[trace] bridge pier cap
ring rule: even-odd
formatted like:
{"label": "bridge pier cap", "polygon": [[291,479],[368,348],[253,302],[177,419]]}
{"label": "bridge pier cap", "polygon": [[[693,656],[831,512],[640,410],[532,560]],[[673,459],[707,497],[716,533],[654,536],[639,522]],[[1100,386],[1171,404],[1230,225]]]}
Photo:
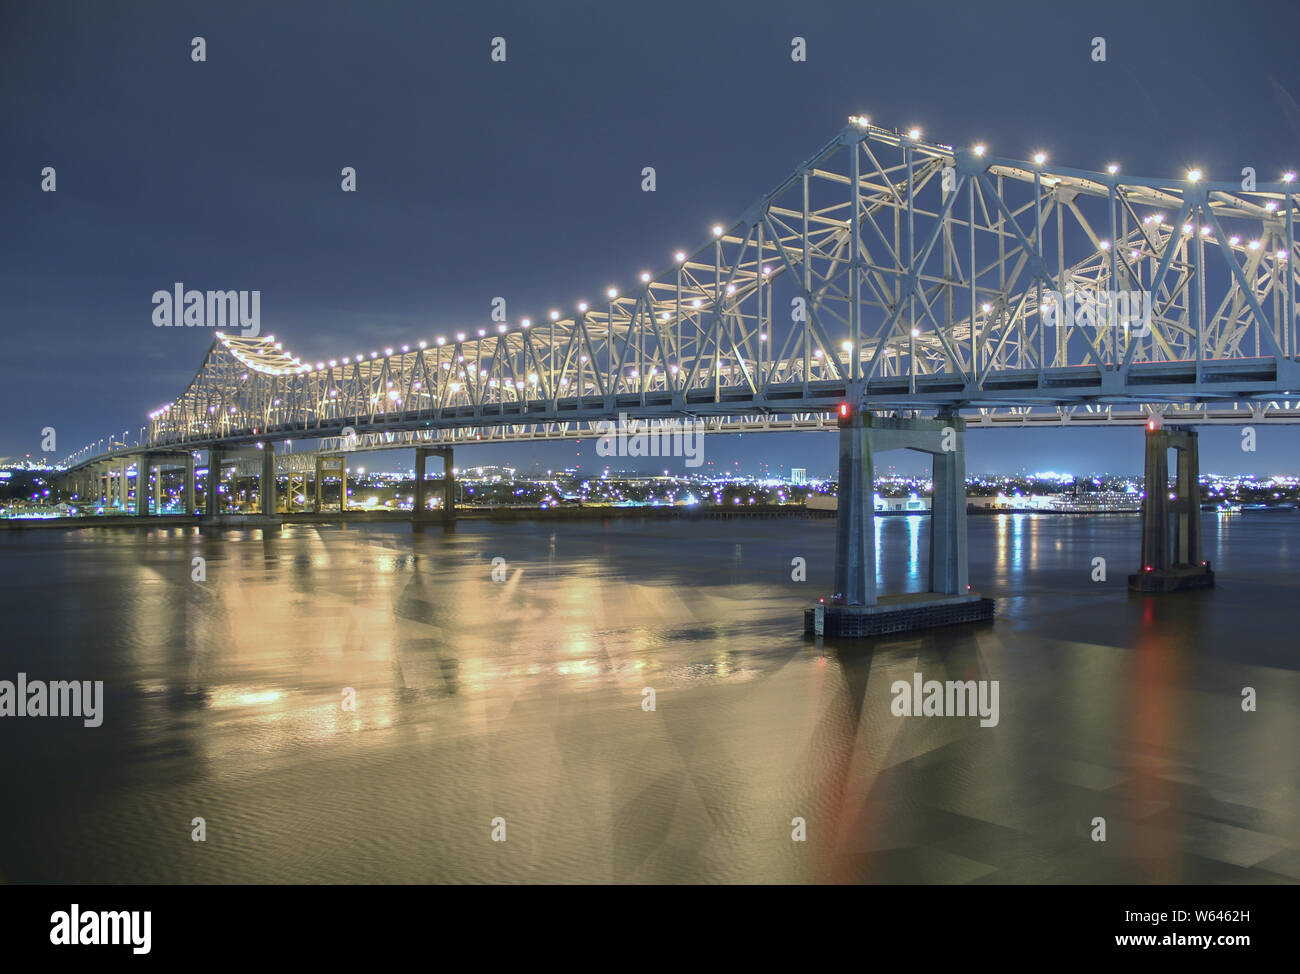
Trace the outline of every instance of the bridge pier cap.
{"label": "bridge pier cap", "polygon": [[[857,408],[850,403],[842,403],[838,412],[838,424],[841,429],[858,428],[884,432],[934,433],[943,434],[949,429],[962,434],[967,428],[966,420],[954,413],[942,413],[932,418],[918,417],[904,417],[881,415],[868,409]],[[946,448],[941,445],[932,448],[926,445],[928,439],[923,436],[914,442],[910,441],[877,445],[873,443],[874,450],[907,448],[926,452],[951,452],[951,447]]]}

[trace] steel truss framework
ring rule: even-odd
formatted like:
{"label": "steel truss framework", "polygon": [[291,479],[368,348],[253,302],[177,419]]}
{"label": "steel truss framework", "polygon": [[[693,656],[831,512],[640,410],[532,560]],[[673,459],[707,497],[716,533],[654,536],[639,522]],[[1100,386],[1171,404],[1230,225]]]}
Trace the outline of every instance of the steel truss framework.
{"label": "steel truss framework", "polygon": [[[429,343],[315,363],[300,361],[271,336],[248,338],[219,333],[193,382],[174,402],[150,415],[145,446],[230,444],[338,436],[348,428],[366,444],[563,438],[588,435],[621,413],[633,418],[701,417],[715,432],[827,428],[829,412],[846,399],[864,408],[920,414],[959,410],[972,426],[1142,422],[1154,411],[1188,423],[1300,421],[1300,348],[1296,328],[1295,184],[1284,180],[1244,192],[1236,183],[1136,178],[987,156],[980,148],[958,150],[851,119],[846,128],[741,216],[658,275],[644,274],[636,290],[549,320],[493,323]],[[1116,291],[1148,299],[1150,319],[1141,325],[1108,312],[1066,317],[1065,305],[1105,309]]]}

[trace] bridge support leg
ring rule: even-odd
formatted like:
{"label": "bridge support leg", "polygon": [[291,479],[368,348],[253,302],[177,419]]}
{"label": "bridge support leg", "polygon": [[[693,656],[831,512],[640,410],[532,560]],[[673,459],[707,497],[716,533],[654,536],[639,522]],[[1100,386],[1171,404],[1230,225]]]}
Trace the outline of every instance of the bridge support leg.
{"label": "bridge support leg", "polygon": [[274,448],[271,442],[266,442],[262,450],[261,463],[261,471],[259,479],[260,510],[263,515],[275,515],[277,503],[274,458]]}
{"label": "bridge support leg", "polygon": [[[839,479],[834,597],[805,612],[805,633],[843,638],[859,638],[992,619],[994,601],[969,593],[967,555],[964,444],[964,422],[956,416],[941,416],[934,420],[882,417],[853,410],[840,420]],[[934,494],[932,502],[930,553],[930,592],[883,596],[877,593],[875,547],[877,524],[874,508],[874,454],[893,449],[911,449],[932,455]]]}
{"label": "bridge support leg", "polygon": [[417,447],[415,451],[415,482],[412,519],[418,522],[427,519],[428,515],[426,504],[426,487],[425,483],[426,469],[426,462],[428,451],[424,448]]}
{"label": "bridge support leg", "polygon": [[933,490],[931,512],[930,553],[930,588],[932,592],[953,595],[964,595],[968,592],[967,511],[965,490],[964,431],[954,427],[954,450],[932,454],[932,480]]}
{"label": "bridge support leg", "polygon": [[[156,516],[161,516],[163,513],[163,506],[162,502],[163,492],[162,487],[164,463],[160,461],[154,466],[153,473],[152,492],[153,500],[153,511]],[[146,471],[146,481],[148,476],[148,471]]]}
{"label": "bridge support leg", "polygon": [[122,515],[129,513],[129,500],[128,465],[126,461],[122,459],[119,463],[118,491]]}
{"label": "bridge support leg", "polygon": [[208,468],[205,480],[205,507],[207,516],[213,518],[219,516],[222,512],[220,497],[220,486],[222,469],[222,453],[216,449],[208,449]]}
{"label": "bridge support leg", "polygon": [[455,482],[454,451],[452,447],[446,447],[440,449],[444,469],[443,476],[443,494],[442,515],[444,523],[451,524],[455,519]]}
{"label": "bridge support leg", "polygon": [[193,453],[187,453],[184,472],[184,511],[187,516],[192,517],[195,513],[195,463]]}
{"label": "bridge support leg", "polygon": [[839,477],[835,577],[835,601],[848,605],[877,605],[876,581],[874,497],[874,469],[869,430],[865,422],[868,416],[856,412],[842,424],[839,433]]}
{"label": "bridge support leg", "polygon": [[315,460],[315,472],[313,486],[313,505],[312,509],[313,513],[320,513],[322,502],[322,458],[318,451]]}
{"label": "bridge support leg", "polygon": [[[1142,507],[1142,562],[1138,572],[1129,576],[1129,588],[1141,592],[1165,592],[1183,589],[1212,587],[1214,576],[1208,562],[1202,559],[1200,509],[1198,434],[1192,430],[1160,427],[1148,423],[1145,446],[1145,489]],[[1176,449],[1175,487],[1174,498],[1169,497],[1168,470],[1168,452]],[[1175,516],[1174,533],[1170,533],[1170,512]]]}
{"label": "bridge support leg", "polygon": [[148,453],[138,456],[137,462],[136,491],[136,507],[135,512],[136,516],[143,517],[149,515],[149,498],[150,490],[149,475],[153,459]]}

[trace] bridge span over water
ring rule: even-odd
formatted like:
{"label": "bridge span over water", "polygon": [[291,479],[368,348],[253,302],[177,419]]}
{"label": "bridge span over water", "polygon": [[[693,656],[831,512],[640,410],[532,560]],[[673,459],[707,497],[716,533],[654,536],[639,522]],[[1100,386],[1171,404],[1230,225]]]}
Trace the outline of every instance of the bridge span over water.
{"label": "bridge span over water", "polygon": [[1193,170],[1178,178],[1146,178],[1064,166],[1039,154],[1029,161],[998,157],[982,145],[957,148],[851,117],[846,127],[730,223],[715,225],[699,244],[666,256],[666,263],[564,309],[507,321],[486,321],[399,347],[342,349],[328,360],[304,360],[275,337],[219,333],[189,387],[151,415],[138,443],[69,458],[70,478],[134,457],[154,458],[255,448],[269,454],[301,440],[319,441],[323,450],[415,446],[421,470],[426,446],[445,453],[459,443],[590,437],[615,419],[698,419],[714,432],[824,429],[838,424],[836,411],[921,423],[938,416],[958,429],[1053,424],[1146,424],[1151,433],[1182,424],[1300,422],[1300,337],[1297,333],[1296,186],[1293,172],[1246,189]]}
{"label": "bridge span over water", "polygon": [[[1144,422],[1150,412],[1175,414],[1195,423],[1300,419],[1300,348],[1297,337],[1295,246],[1296,186],[1292,174],[1249,190],[1192,172],[1179,179],[1153,179],[1071,168],[1039,156],[1029,162],[997,157],[980,145],[958,149],[855,119],[740,216],[624,287],[608,287],[572,308],[504,322],[487,321],[395,348],[339,350],[330,360],[303,360],[273,336],[219,334],[189,387],[151,415],[139,448],[229,445],[356,434],[425,432],[441,441],[566,437],[614,417],[703,417],[725,431],[814,428],[845,399],[876,411],[958,411],[973,425]],[[1115,295],[1135,295],[1143,316],[1116,313]]]}

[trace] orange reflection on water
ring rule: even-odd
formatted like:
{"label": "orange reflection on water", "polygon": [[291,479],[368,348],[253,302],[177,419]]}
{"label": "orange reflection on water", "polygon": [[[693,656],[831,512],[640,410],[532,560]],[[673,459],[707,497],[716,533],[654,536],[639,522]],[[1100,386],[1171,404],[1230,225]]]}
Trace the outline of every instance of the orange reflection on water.
{"label": "orange reflection on water", "polygon": [[[1151,811],[1170,807],[1173,797],[1171,782],[1160,773],[1177,743],[1179,732],[1175,708],[1174,689],[1179,647],[1168,635],[1175,628],[1161,625],[1156,613],[1156,597],[1146,596],[1142,609],[1142,624],[1137,636],[1130,677],[1127,681],[1129,730],[1126,736],[1133,743],[1128,755],[1131,778],[1123,787],[1144,817]],[[1145,871],[1144,882],[1178,883],[1182,874],[1181,861],[1177,854],[1177,834],[1169,829],[1153,826],[1143,829],[1135,866]]]}

